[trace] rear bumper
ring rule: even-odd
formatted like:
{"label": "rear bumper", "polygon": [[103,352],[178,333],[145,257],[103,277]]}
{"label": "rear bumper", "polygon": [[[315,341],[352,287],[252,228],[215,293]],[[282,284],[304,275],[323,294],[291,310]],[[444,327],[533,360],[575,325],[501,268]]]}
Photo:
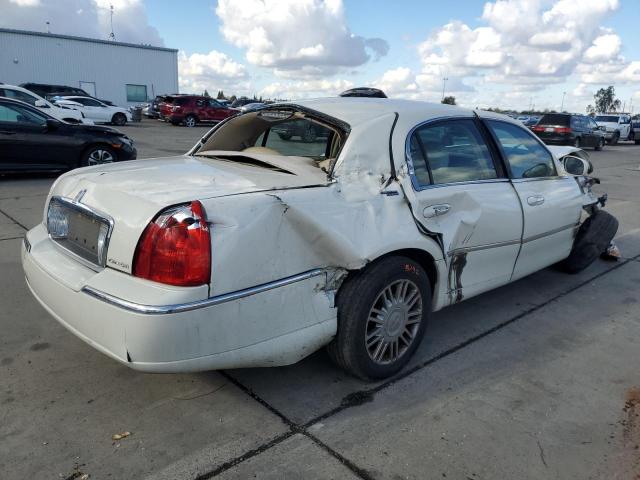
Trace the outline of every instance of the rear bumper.
{"label": "rear bumper", "polygon": [[[27,283],[34,296],[57,321],[79,338],[106,355],[134,369],[149,372],[183,372],[230,368],[285,365],[295,363],[330,341],[336,330],[336,317],[331,298],[319,286],[325,282],[324,274],[221,303],[204,304],[198,308],[178,310],[162,307],[196,303],[207,300],[208,287],[171,288],[108,269],[96,272],[73,260],[50,241],[43,226],[39,225],[28,233],[22,248],[22,261]],[[121,302],[110,302],[94,293],[112,290],[110,296],[134,306],[152,307],[150,312],[139,308],[128,308]]]}

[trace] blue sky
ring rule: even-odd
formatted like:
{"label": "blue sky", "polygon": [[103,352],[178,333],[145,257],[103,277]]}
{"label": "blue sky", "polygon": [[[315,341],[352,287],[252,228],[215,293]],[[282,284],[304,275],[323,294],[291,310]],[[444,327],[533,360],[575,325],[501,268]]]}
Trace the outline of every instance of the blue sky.
{"label": "blue sky", "polygon": [[640,52],[637,30],[640,25],[639,0],[457,0],[453,2],[407,0],[392,2],[377,0],[191,0],[179,3],[162,0],[0,0],[1,27],[41,29],[42,17],[53,18],[54,28],[61,33],[106,37],[109,4],[115,5],[114,28],[118,40],[159,44],[179,49],[179,72],[182,91],[223,90],[228,94],[254,94],[283,98],[292,98],[335,94],[349,86],[370,85],[382,88],[391,96],[436,101],[441,100],[443,77],[448,78],[446,91],[464,105],[523,109],[531,106],[559,109],[564,94],[564,107],[572,111],[583,111],[597,89],[613,83],[620,99],[628,105],[632,97],[640,112]]}

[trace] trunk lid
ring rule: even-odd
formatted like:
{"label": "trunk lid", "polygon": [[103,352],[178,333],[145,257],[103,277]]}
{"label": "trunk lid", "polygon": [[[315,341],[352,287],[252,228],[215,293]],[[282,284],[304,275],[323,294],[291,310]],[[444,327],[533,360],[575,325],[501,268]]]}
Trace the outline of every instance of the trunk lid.
{"label": "trunk lid", "polygon": [[[322,184],[326,182],[326,177],[320,169],[298,171],[294,174],[233,161],[202,157],[181,156],[125,162],[78,169],[61,176],[52,188],[50,195],[62,197],[80,202],[105,218],[113,220],[114,227],[110,239],[107,257],[107,266],[130,273],[133,256],[140,235],[149,222],[162,210],[170,206],[195,200],[247,193]],[[240,156],[240,160],[249,158],[241,154],[226,152],[229,157]],[[252,155],[250,159],[260,162],[259,155]]]}

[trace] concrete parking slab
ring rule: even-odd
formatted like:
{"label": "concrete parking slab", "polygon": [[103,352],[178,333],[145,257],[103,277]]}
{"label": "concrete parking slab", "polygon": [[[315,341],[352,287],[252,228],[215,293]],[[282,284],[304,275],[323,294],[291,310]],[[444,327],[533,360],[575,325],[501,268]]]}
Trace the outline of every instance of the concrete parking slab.
{"label": "concrete parking slab", "polygon": [[[181,376],[154,376],[135,373],[102,356],[57,325],[35,302],[26,290],[18,260],[19,240],[0,240],[0,264],[4,276],[0,280],[0,325],[4,334],[0,337],[0,383],[12,385],[0,394],[0,441],[12,448],[0,450],[0,470],[9,472],[8,478],[22,478],[31,474],[47,477],[53,472],[71,475],[83,468],[96,479],[111,474],[116,477],[193,478],[203,473],[207,479],[214,471],[237,478],[264,471],[266,476],[277,474],[279,462],[294,473],[311,476],[323,471],[340,472],[343,464],[305,436],[293,436],[301,427],[321,415],[327,425],[335,409],[369,400],[368,392],[377,386],[354,380],[332,365],[323,350],[296,365],[275,369],[256,369]],[[601,282],[617,264],[600,261],[578,276],[568,276],[549,269],[434,315],[426,338],[409,368],[423,368],[410,374],[427,394],[435,387],[423,372],[441,364],[445,353],[449,359],[495,335],[476,341],[504,324],[547,312],[549,306],[586,290],[595,282],[605,293],[620,286]],[[610,194],[608,209],[620,219],[618,242],[626,258],[640,254],[640,194],[637,188],[637,167],[640,163],[640,146],[619,145],[591,155],[602,185],[597,188]],[[0,178],[0,210],[28,228],[41,221],[46,193],[56,176]],[[125,127],[139,147],[139,157],[174,155],[186,151],[208,127],[195,130],[151,121]],[[0,214],[0,239],[3,232],[22,231],[19,225]],[[121,429],[134,432],[117,447],[111,443],[111,435]],[[288,449],[310,457],[309,465],[296,466]],[[486,439],[481,436],[469,441],[485,452]],[[530,401],[543,408],[545,399],[538,393]],[[589,304],[572,302],[582,313],[591,311]],[[632,362],[628,349],[612,350]],[[574,334],[571,330],[558,332],[559,343],[565,333],[569,341]],[[421,439],[420,433],[407,429],[407,438]],[[350,460],[357,447],[341,450]],[[426,424],[431,411],[427,409],[418,423]],[[487,458],[474,457],[481,466],[493,461]],[[43,431],[47,434],[46,445],[37,444]],[[613,306],[610,311],[614,319],[621,313]],[[42,428],[31,424],[42,417]],[[332,446],[334,437],[322,437]],[[389,468],[397,463],[395,458],[389,459]],[[560,368],[559,364],[550,364],[550,369]]]}
{"label": "concrete parking slab", "polygon": [[222,473],[217,478],[227,480],[236,479],[259,478],[263,480],[300,479],[311,480],[315,479],[320,480],[346,480],[359,478],[350,470],[307,437],[301,434],[296,434],[269,450]]}
{"label": "concrete parking slab", "polygon": [[[5,479],[46,478],[70,478],[77,472],[88,473],[93,478],[138,478],[169,469],[177,462],[189,458],[188,464],[180,463],[175,467],[183,473],[182,478],[191,478],[266,442],[287,430],[281,419],[243,393],[219,374],[214,372],[192,375],[162,375],[140,374],[111,360],[76,338],[57,323],[36,301],[26,289],[19,260],[20,240],[0,241],[0,304],[2,308],[0,315],[0,445],[0,477]],[[119,441],[112,440],[112,435],[128,431],[132,434]]]}
{"label": "concrete parking slab", "polygon": [[640,280],[640,263],[632,261],[569,295],[455,353],[378,393],[362,406],[345,410],[309,429],[324,442],[369,473],[372,478],[455,478],[466,479],[505,478],[538,479],[635,478],[640,472],[640,425],[638,421],[640,376],[637,339],[640,335],[640,304],[636,294]]}

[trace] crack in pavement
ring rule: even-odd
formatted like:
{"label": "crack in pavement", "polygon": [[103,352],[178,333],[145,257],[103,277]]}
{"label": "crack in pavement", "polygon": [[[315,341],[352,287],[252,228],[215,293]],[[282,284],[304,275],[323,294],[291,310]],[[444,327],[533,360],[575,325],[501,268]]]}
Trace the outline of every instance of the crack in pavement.
{"label": "crack in pavement", "polygon": [[8,218],[16,224],[25,230],[29,230],[27,227],[20,222],[4,211],[5,210],[0,209],[0,213],[7,217]]}
{"label": "crack in pavement", "polygon": [[[371,389],[353,392],[345,397],[339,406],[319,415],[307,422],[301,425],[291,420],[284,414],[226,371],[219,372],[243,392],[248,395],[282,420],[288,426],[289,431],[260,446],[222,464],[210,471],[197,476],[195,480],[207,480],[219,475],[227,470],[276,446],[298,433],[304,435],[350,470],[354,475],[363,480],[372,480],[373,478],[367,471],[331,448],[308,431],[311,426],[335,415],[347,409],[360,405],[366,401],[372,400],[375,394],[395,384],[405,378],[518,321],[612,272],[631,262],[640,262],[640,255],[623,259],[611,267],[585,280],[538,305],[532,307],[511,318],[432,357],[395,376]],[[542,447],[538,444],[541,451],[541,460],[547,466]]]}

